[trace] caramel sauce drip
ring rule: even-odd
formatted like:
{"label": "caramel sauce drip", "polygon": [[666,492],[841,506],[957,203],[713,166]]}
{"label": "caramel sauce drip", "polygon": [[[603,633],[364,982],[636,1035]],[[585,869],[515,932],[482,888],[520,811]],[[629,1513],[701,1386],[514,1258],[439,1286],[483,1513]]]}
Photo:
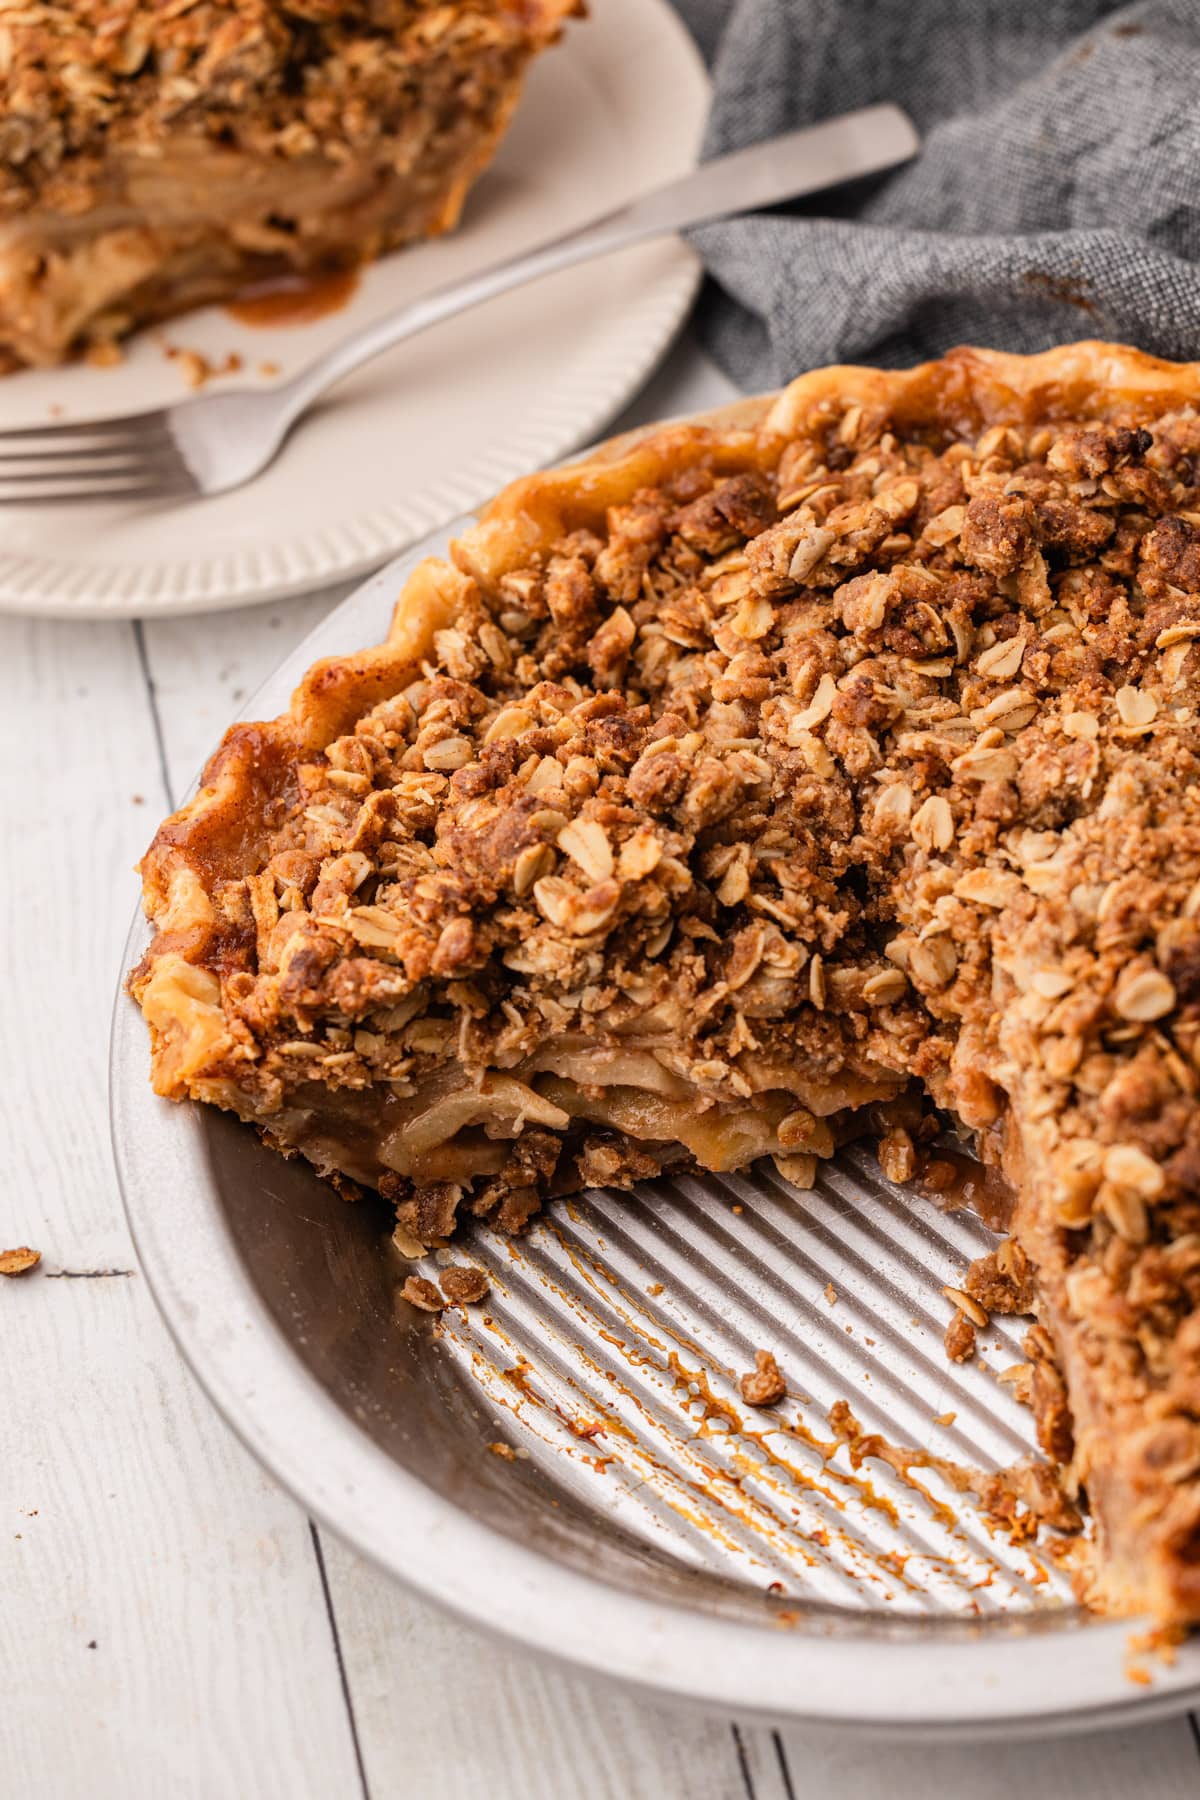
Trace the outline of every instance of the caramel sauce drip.
{"label": "caramel sauce drip", "polygon": [[311,276],[286,275],[249,287],[224,309],[234,318],[244,325],[262,328],[309,324],[340,310],[349,302],[359,284],[359,271],[352,269]]}

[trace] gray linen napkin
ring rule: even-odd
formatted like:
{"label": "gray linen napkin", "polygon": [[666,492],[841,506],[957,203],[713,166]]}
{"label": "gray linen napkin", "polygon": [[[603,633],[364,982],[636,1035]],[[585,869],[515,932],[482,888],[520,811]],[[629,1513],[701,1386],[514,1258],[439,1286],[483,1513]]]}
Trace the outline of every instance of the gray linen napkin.
{"label": "gray linen napkin", "polygon": [[914,164],[835,200],[822,195],[789,214],[757,215],[704,228],[693,235],[711,276],[699,313],[700,332],[728,373],[747,391],[772,387],[807,367],[847,359],[897,366],[969,341],[1022,352],[1089,336],[1116,338],[1175,359],[1200,357],[1200,0],[1154,0],[1118,7],[1100,0],[675,0],[712,63],[716,91],[705,150],[710,155],[870,102],[893,98],[911,113],[925,141]]}

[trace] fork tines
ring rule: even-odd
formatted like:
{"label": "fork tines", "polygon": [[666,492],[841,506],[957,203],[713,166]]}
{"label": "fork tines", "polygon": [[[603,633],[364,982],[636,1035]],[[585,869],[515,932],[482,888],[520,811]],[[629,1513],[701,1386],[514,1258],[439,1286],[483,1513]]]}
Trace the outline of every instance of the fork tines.
{"label": "fork tines", "polygon": [[140,499],[179,496],[197,491],[197,485],[178,448],[165,413],[158,411],[123,418],[91,421],[67,421],[0,431],[0,502],[20,504],[93,498]]}

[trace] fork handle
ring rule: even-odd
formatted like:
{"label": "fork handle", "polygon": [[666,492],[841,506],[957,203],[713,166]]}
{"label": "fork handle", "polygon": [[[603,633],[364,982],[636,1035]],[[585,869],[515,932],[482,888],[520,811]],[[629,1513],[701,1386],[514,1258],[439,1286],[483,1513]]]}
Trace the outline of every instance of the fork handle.
{"label": "fork handle", "polygon": [[278,390],[284,430],[334,383],[413,335],[521,285],[561,269],[650,238],[670,234],[732,214],[764,208],[887,169],[912,157],[920,141],[908,116],[895,105],[881,104],[854,111],[817,125],[793,131],[705,163],[690,173],[526,254],[439,289],[386,316],[334,348]]}

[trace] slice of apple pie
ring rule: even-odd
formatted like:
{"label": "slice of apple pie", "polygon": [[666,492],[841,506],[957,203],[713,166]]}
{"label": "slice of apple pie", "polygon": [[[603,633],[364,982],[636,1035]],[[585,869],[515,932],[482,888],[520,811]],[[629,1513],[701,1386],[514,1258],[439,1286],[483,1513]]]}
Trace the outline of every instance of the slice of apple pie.
{"label": "slice of apple pie", "polygon": [[0,9],[0,364],[51,364],[86,346],[107,346],[137,324],[232,296],[262,278],[355,265],[397,245],[453,227],[470,185],[491,158],[516,105],[527,64],[554,39],[578,0],[171,0],[31,0]]}
{"label": "slice of apple pie", "polygon": [[827,369],[707,422],[659,429],[508,489],[443,560],[422,563],[401,594],[386,644],[312,669],[283,719],[231,730],[192,802],[162,827],[142,867],[155,940],[131,982],[151,1027],[155,1087],[227,1106],[324,1172],[376,1187],[395,1203],[403,1243],[443,1241],[466,1208],[516,1229],[547,1195],[586,1185],[626,1185],[678,1159],[724,1171],[767,1155],[800,1184],[851,1129],[882,1131],[885,1167],[911,1172],[914,1089],[967,1128],[1017,1191],[1011,1235],[986,1271],[993,1303],[1037,1294],[1032,1392],[1043,1442],[1097,1511],[1108,1603],[1200,1620],[1200,365],[1174,367],[1110,345],[1081,344],[1028,359],[964,350],[910,373]]}

